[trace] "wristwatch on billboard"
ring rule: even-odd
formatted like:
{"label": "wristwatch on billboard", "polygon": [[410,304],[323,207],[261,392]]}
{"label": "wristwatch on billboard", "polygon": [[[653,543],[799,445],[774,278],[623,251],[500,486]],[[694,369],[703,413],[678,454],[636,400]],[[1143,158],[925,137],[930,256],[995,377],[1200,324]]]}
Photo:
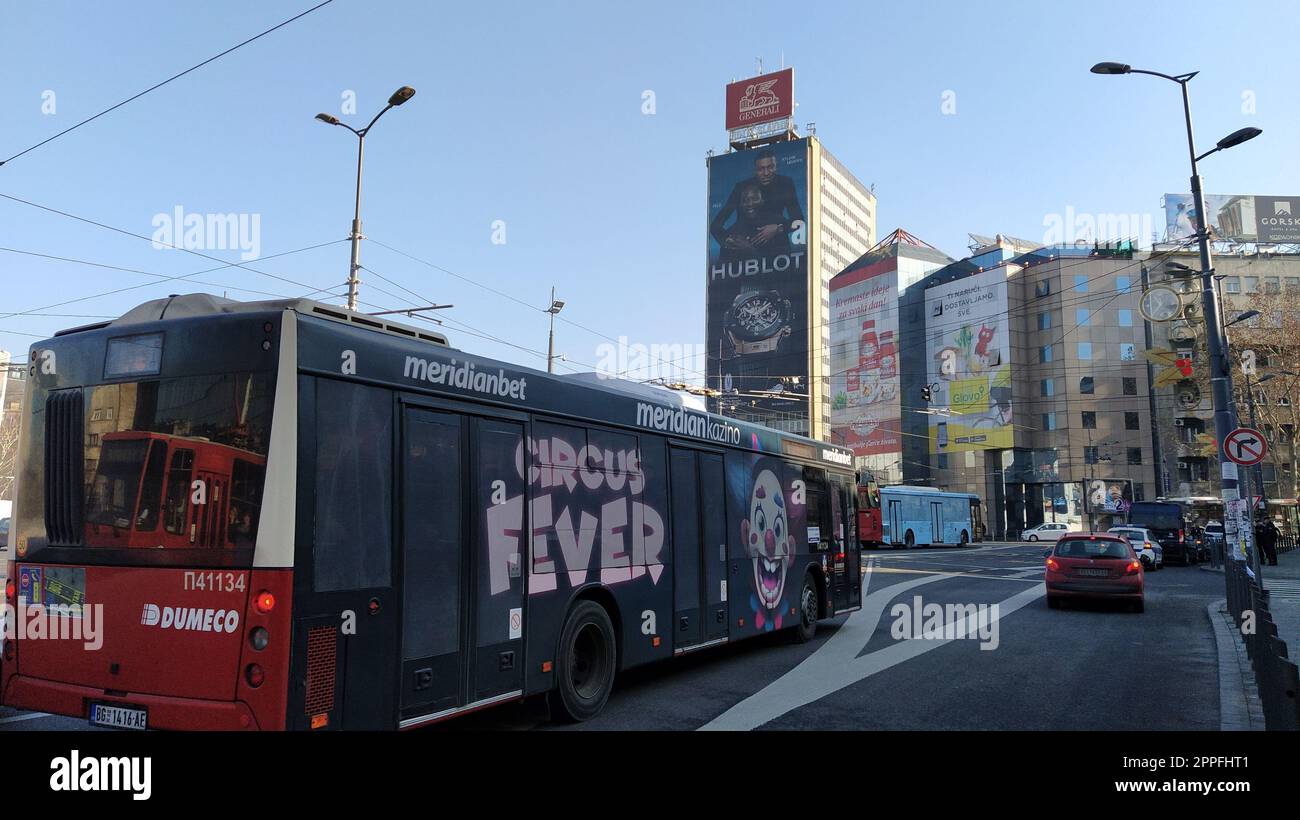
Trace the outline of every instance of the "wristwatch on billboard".
{"label": "wristwatch on billboard", "polygon": [[790,302],[774,290],[762,291],[746,289],[741,292],[733,302],[725,317],[725,330],[738,355],[775,351],[781,339],[790,334],[793,314]]}

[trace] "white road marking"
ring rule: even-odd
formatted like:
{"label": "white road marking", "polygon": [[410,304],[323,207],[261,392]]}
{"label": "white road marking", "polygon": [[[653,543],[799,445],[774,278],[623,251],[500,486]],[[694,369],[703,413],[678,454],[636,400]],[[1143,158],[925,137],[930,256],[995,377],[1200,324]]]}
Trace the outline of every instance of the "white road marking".
{"label": "white road marking", "polygon": [[52,715],[45,713],[29,713],[0,719],[0,724],[14,723],[19,722],[47,717],[52,717]]}
{"label": "white road marking", "polygon": [[[866,678],[946,644],[955,639],[921,639],[901,641],[861,657],[856,657],[873,635],[886,607],[901,593],[921,585],[952,577],[946,573],[904,582],[882,589],[864,600],[863,608],[852,615],[822,647],[785,675],[700,728],[704,730],[751,730]],[[1035,601],[1045,594],[1045,587],[1037,584],[999,603],[998,620]],[[951,634],[976,634],[978,628],[977,615],[965,617],[965,630],[959,624]]]}

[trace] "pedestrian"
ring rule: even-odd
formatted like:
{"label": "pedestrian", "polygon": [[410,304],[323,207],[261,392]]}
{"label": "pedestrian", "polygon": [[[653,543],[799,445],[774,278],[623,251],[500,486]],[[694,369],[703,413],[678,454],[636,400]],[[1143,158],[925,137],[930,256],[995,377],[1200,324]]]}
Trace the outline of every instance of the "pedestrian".
{"label": "pedestrian", "polygon": [[1274,566],[1278,565],[1276,547],[1278,532],[1272,520],[1267,520],[1261,524],[1257,533],[1257,539],[1262,550],[1268,561],[1269,565]]}

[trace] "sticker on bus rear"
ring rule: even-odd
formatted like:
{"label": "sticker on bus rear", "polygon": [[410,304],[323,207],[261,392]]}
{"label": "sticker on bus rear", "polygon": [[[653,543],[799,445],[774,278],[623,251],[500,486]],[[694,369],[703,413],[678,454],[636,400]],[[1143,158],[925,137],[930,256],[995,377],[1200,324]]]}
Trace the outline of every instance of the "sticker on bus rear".
{"label": "sticker on bus rear", "polygon": [[27,567],[20,567],[18,601],[20,606],[39,606],[43,604],[43,588],[42,567]]}
{"label": "sticker on bus rear", "polygon": [[68,607],[67,613],[72,617],[81,617],[82,608],[86,603],[86,580],[84,568],[50,567],[44,569],[44,580],[43,595],[44,603],[49,606],[63,606]]}

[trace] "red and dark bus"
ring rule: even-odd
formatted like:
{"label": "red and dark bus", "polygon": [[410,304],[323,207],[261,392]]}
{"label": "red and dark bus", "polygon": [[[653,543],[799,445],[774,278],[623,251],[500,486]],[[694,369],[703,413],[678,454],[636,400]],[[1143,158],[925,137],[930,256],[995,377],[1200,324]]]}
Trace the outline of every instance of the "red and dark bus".
{"label": "red and dark bus", "polygon": [[582,721],[601,711],[618,671],[775,630],[808,641],[819,620],[861,607],[852,455],[838,447],[690,409],[671,392],[649,395],[535,371],[453,350],[443,336],[309,301],[239,303],[200,294],[147,302],[117,320],[66,331],[31,348],[6,598],[21,622],[35,616],[101,619],[101,646],[17,633],[0,648],[0,703],[81,718],[100,725],[168,729],[361,729],[417,727],[505,701],[546,695],[559,716]]}

